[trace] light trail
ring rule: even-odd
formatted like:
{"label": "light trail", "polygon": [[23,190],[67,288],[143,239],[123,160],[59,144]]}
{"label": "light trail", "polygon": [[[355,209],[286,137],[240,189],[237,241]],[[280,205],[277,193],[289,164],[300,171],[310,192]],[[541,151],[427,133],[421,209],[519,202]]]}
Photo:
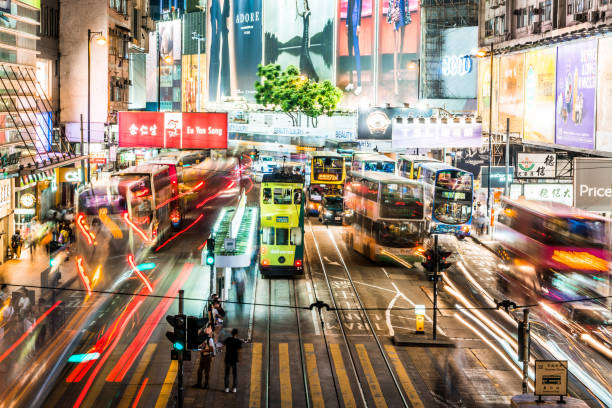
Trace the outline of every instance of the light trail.
{"label": "light trail", "polygon": [[87,291],[88,296],[90,296],[92,292],[90,281],[86,273],[84,266],[84,260],[82,256],[79,256],[76,258],[77,270],[80,278],[83,284]]}
{"label": "light trail", "polygon": [[109,230],[115,239],[123,239],[123,234],[121,230],[118,226],[108,215],[108,209],[105,207],[99,209],[98,214],[101,221]]}
{"label": "light trail", "polygon": [[139,269],[135,264],[134,260],[134,256],[131,254],[129,254],[127,260],[128,258],[128,263],[132,269],[132,271],[136,274],[149,290],[149,293],[153,293],[153,289],[151,285],[151,284],[147,278]]}
{"label": "light trail", "polygon": [[137,225],[133,223],[129,216],[128,212],[124,212],[123,215],[123,219],[126,224],[135,232],[147,243],[150,241],[144,231],[141,230]]}
{"label": "light trail", "polygon": [[163,207],[171,202],[172,202],[194,192],[198,191],[200,189],[205,185],[205,181],[201,181],[198,183],[193,187],[187,191],[186,191],[175,196],[156,206],[156,210]]}
{"label": "light trail", "polygon": [[236,183],[233,179],[225,188],[226,189],[221,190],[214,194],[208,197],[198,204],[196,206],[197,210],[203,206],[208,202],[217,197],[226,191],[234,187]]}
{"label": "light trail", "polygon": [[90,231],[89,227],[85,224],[85,215],[81,213],[77,215],[76,223],[79,229],[83,235],[86,239],[89,245],[96,245],[95,238],[96,238],[94,234]]}
{"label": "light trail", "polygon": [[190,229],[200,221],[204,216],[203,214],[200,214],[191,224],[171,237],[162,244],[156,248],[156,252],[163,248],[165,246],[170,242],[172,241]]}

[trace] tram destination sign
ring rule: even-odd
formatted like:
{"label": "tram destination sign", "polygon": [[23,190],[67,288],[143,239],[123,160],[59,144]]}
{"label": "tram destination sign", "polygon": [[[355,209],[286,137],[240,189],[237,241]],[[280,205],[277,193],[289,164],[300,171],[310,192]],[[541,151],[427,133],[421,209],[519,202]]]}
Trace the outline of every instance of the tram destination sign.
{"label": "tram destination sign", "polygon": [[535,365],[535,396],[567,396],[568,365],[568,361],[554,360],[536,360]]}

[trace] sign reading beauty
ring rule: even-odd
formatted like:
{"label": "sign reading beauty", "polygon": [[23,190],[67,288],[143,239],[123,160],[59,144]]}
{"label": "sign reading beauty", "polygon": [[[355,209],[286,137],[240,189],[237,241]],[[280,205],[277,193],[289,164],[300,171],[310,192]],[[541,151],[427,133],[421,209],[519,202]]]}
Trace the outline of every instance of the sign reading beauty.
{"label": "sign reading beauty", "polygon": [[197,113],[151,112],[136,111],[132,112],[118,112],[119,147],[143,147],[189,149],[227,149],[227,113],[207,112]]}

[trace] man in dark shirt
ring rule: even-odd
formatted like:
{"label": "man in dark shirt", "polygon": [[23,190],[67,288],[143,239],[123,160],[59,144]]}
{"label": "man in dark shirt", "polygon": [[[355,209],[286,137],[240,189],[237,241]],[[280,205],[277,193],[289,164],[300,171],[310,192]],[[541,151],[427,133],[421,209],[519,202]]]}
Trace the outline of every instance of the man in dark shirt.
{"label": "man in dark shirt", "polygon": [[241,349],[242,341],[238,337],[238,330],[234,328],[231,333],[231,337],[226,338],[223,343],[225,347],[225,393],[229,392],[229,382],[230,370],[232,370],[233,378],[233,385],[232,392],[237,392],[237,364],[239,360],[239,350]]}

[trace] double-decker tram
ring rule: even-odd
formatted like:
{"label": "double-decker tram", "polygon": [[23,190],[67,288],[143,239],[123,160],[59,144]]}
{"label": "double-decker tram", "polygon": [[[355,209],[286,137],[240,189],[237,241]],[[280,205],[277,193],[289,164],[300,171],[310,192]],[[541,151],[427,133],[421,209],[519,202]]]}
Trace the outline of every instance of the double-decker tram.
{"label": "double-decker tram", "polygon": [[303,273],[304,248],[304,201],[303,197],[304,185],[304,179],[301,175],[282,172],[263,175],[260,193],[260,256],[259,265],[262,275],[267,276],[273,275],[278,276],[291,276]]}
{"label": "double-decker tram", "polygon": [[417,175],[416,180],[424,183],[427,205],[426,214],[429,224],[429,230],[431,234],[448,233],[455,234],[460,240],[469,235],[472,221],[473,195],[473,177],[472,173],[453,167],[441,162],[433,161],[424,161],[415,164],[412,173]]}
{"label": "double-decker tram", "polygon": [[337,153],[333,152],[313,152],[311,161],[310,182],[308,189],[308,203],[307,208],[309,214],[318,214],[323,197],[328,196],[341,196],[343,193],[343,188],[346,176],[345,161],[344,157]]}
{"label": "double-decker tram", "polygon": [[399,155],[397,162],[397,174],[401,176],[406,178],[418,180],[420,176],[420,164],[425,163],[442,163],[435,159],[424,156],[418,155],[403,155]]}
{"label": "double-decker tram", "polygon": [[326,138],[325,143],[325,150],[330,151],[336,152],[344,157],[349,160],[352,158],[354,152],[359,151],[359,142],[355,140],[346,140],[342,139]]}
{"label": "double-decker tram", "polygon": [[394,160],[384,155],[376,153],[360,153],[358,152],[353,154],[352,167],[351,165],[352,171],[361,172],[381,172],[395,174],[396,164]]}
{"label": "double-decker tram", "polygon": [[374,261],[416,262],[421,260],[422,245],[427,233],[424,209],[424,187],[421,183],[391,174],[376,172],[349,172],[344,194],[345,214],[344,223],[348,225],[345,237],[348,246]]}

